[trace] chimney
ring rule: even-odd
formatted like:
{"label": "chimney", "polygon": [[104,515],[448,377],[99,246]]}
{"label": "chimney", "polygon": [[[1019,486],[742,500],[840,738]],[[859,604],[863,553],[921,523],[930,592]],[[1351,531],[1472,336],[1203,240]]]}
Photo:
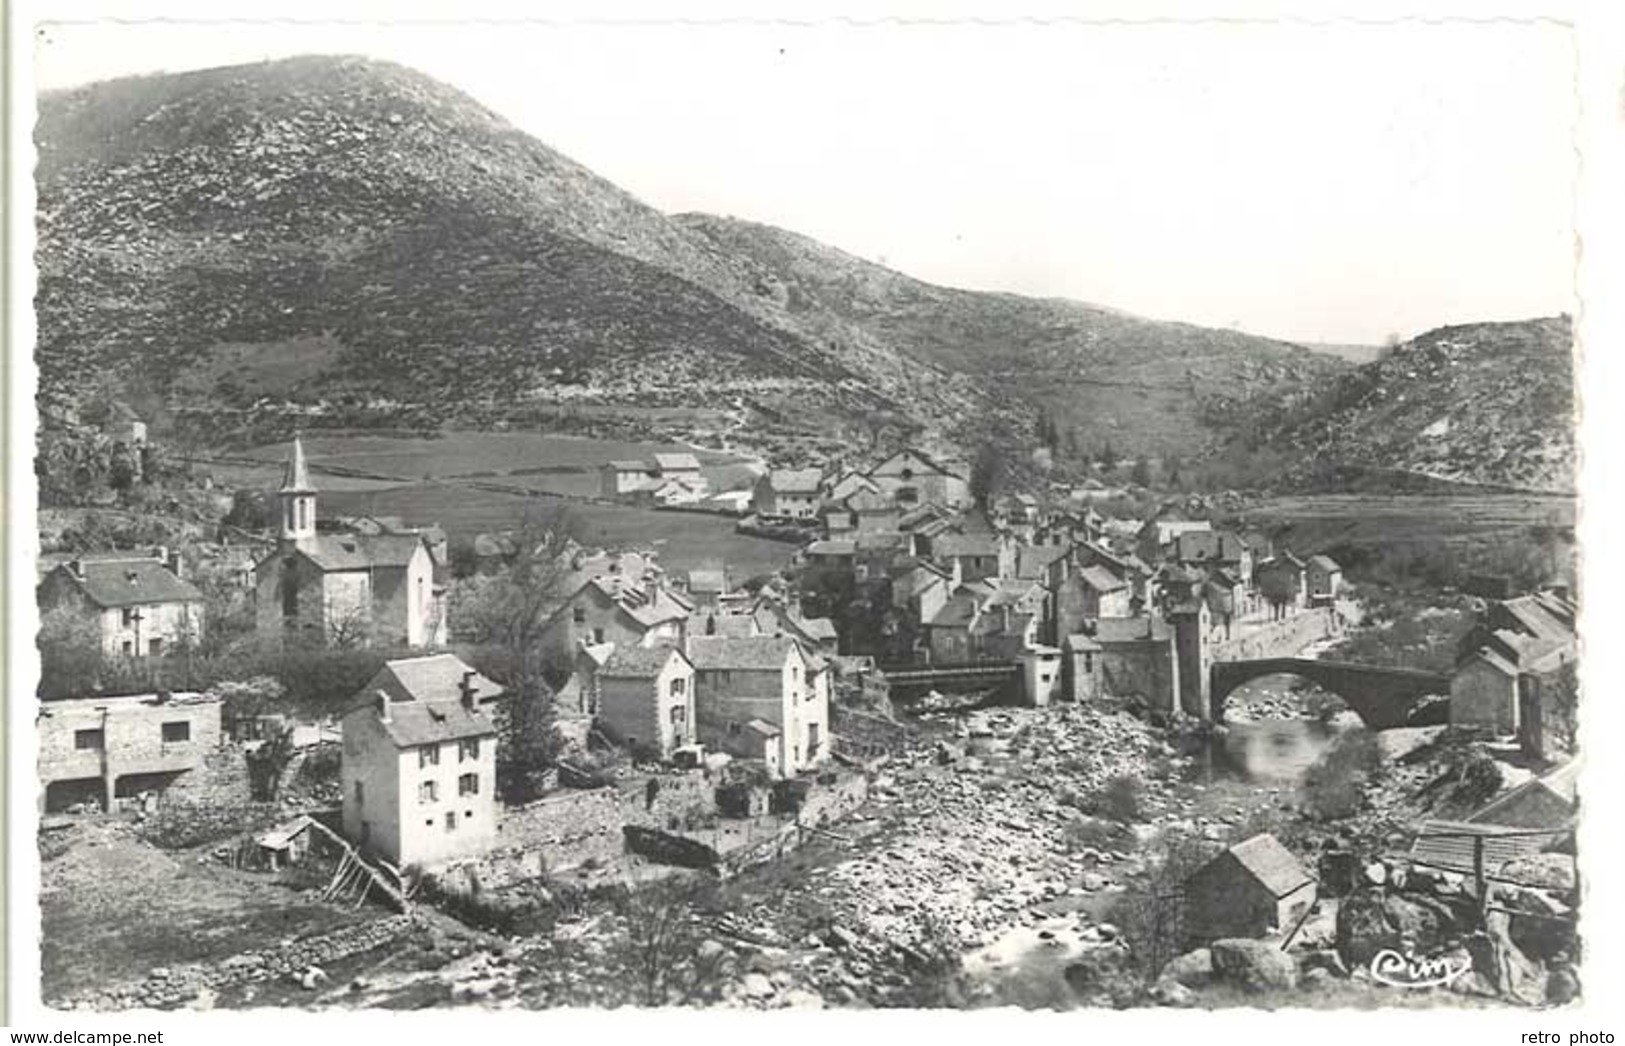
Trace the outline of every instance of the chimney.
{"label": "chimney", "polygon": [[459,688],[461,702],[465,710],[472,714],[476,711],[476,688],[473,682],[473,678],[477,674],[474,670],[470,669],[463,672]]}
{"label": "chimney", "polygon": [[379,721],[383,723],[388,723],[392,721],[391,700],[388,694],[382,689],[375,691],[375,699],[378,713]]}
{"label": "chimney", "polygon": [[167,568],[178,578],[182,577],[183,564],[180,549],[176,549],[168,550],[164,558]]}

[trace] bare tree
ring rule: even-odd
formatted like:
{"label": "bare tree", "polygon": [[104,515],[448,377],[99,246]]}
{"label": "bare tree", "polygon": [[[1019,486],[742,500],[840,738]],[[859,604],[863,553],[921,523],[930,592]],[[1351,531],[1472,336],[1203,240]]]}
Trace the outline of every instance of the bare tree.
{"label": "bare tree", "polygon": [[547,658],[541,642],[549,617],[570,594],[564,590],[575,573],[573,558],[580,548],[575,536],[579,525],[566,508],[528,515],[513,536],[518,554],[503,572],[462,582],[464,598],[459,605],[463,633],[486,652],[483,667],[506,687],[508,695],[498,713],[499,747],[499,786],[509,801],[521,801],[535,792],[542,772],[552,765],[559,749],[551,690],[547,680]]}
{"label": "bare tree", "polygon": [[715,884],[708,879],[669,876],[632,885],[618,898],[617,909],[626,929],[614,949],[627,976],[630,992],[640,1005],[700,1004],[714,1001],[723,979],[720,975],[721,953],[700,948],[705,936],[701,919],[702,911],[714,901]]}

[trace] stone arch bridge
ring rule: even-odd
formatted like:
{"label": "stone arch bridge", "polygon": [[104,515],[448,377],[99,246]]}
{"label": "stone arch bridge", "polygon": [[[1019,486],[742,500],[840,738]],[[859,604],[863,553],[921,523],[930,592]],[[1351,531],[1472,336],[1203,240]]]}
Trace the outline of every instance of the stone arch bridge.
{"label": "stone arch bridge", "polygon": [[1352,663],[1302,658],[1271,658],[1245,661],[1215,662],[1210,667],[1210,716],[1215,721],[1222,719],[1224,703],[1231,693],[1242,684],[1268,675],[1289,674],[1309,680],[1342,698],[1370,729],[1378,730],[1421,724],[1412,722],[1412,716],[1425,696],[1449,694],[1451,677],[1446,674],[1409,669],[1387,668]]}

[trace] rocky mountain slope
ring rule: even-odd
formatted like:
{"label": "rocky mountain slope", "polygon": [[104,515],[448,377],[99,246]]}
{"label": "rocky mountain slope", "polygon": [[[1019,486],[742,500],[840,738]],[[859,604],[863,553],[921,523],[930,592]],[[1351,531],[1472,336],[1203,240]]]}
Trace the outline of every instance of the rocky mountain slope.
{"label": "rocky mountain slope", "polygon": [[1132,453],[1189,454],[1206,444],[1214,434],[1203,424],[1204,405],[1213,400],[1250,396],[1266,390],[1300,389],[1345,367],[1339,360],[1286,343],[1237,332],[1147,319],[1074,301],[968,291],[931,285],[858,258],[807,237],[767,225],[689,213],[677,219],[753,268],[756,284],[767,289],[799,327],[888,348],[915,366],[943,367],[1026,406],[1048,409],[1066,441],[1085,453],[1109,444]]}
{"label": "rocky mountain slope", "polygon": [[1575,396],[1571,318],[1562,316],[1524,321],[1474,324],[1436,329],[1400,345],[1380,359],[1343,374],[1308,392],[1260,398],[1238,413],[1251,419],[1246,439],[1290,453],[1298,462],[1298,479],[1342,484],[1352,475],[1371,473],[1543,491],[1572,492],[1575,488]]}
{"label": "rocky mountain slope", "polygon": [[36,137],[39,153],[39,357],[44,397],[68,400],[82,374],[140,370],[183,410],[255,412],[290,405],[310,424],[409,411],[433,424],[488,420],[529,404],[571,402],[613,407],[737,401],[809,432],[889,409],[930,427],[956,418],[996,416],[1030,426],[1033,395],[1129,452],[1203,438],[1201,402],[1215,391],[1238,396],[1298,384],[1337,365],[1295,347],[1230,332],[1146,321],[1086,305],[935,288],[782,231],[715,218],[662,215],[458,92],[401,66],[358,58],[315,57],[90,85],[43,97]]}

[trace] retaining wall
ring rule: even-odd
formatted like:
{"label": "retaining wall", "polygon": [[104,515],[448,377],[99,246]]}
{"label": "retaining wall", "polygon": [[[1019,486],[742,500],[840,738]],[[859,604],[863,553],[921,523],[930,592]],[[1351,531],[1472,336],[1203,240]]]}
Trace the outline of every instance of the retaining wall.
{"label": "retaining wall", "polygon": [[1311,608],[1285,620],[1256,626],[1244,633],[1238,633],[1230,639],[1210,643],[1210,662],[1255,660],[1271,658],[1296,656],[1308,645],[1341,633],[1338,619],[1333,608]]}

